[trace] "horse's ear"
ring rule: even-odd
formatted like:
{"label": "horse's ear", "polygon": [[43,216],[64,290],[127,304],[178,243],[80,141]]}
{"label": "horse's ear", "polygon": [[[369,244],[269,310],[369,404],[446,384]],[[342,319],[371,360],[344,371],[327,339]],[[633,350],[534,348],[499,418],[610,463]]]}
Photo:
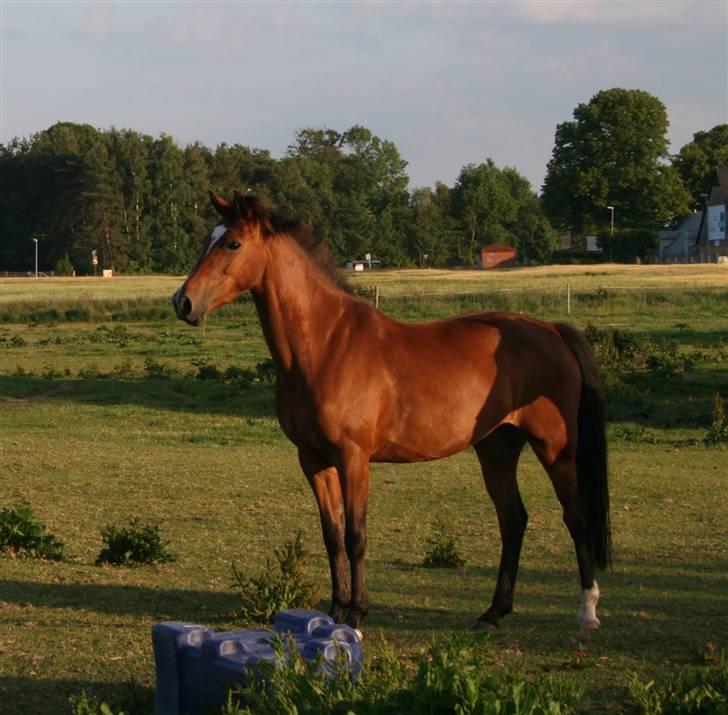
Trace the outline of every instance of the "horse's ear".
{"label": "horse's ear", "polygon": [[209,190],[208,192],[212,205],[219,214],[224,217],[228,214],[230,207],[230,203],[224,198],[215,194],[213,191]]}
{"label": "horse's ear", "polygon": [[265,200],[250,194],[244,194],[234,189],[234,196],[236,205],[241,219],[252,224],[257,224],[260,228],[264,237],[269,236],[273,231],[271,223],[271,209]]}

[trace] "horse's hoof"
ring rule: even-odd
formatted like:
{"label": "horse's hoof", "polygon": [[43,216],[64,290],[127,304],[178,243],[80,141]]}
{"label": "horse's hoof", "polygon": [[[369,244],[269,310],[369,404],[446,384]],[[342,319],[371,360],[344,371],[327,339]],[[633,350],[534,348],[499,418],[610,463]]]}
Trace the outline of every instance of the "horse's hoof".
{"label": "horse's hoof", "polygon": [[579,620],[579,624],[582,629],[593,630],[600,628],[601,624],[598,618],[583,618]]}
{"label": "horse's hoof", "polygon": [[329,611],[328,615],[333,619],[335,623],[342,624],[346,623],[347,612],[347,608],[340,606],[336,603]]}
{"label": "horse's hoof", "polygon": [[365,613],[358,610],[349,609],[347,616],[344,622],[348,625],[355,630],[360,630]]}

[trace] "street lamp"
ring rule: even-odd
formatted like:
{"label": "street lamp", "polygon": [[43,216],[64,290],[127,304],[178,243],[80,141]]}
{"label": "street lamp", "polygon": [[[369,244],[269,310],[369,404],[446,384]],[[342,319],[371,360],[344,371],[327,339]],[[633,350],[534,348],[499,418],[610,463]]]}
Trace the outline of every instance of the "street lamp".
{"label": "street lamp", "polygon": [[610,212],[610,262],[613,262],[613,242],[614,220],[614,206],[607,206],[607,208]]}
{"label": "street lamp", "polygon": [[34,245],[35,251],[35,276],[37,279],[38,275],[38,239],[36,238],[32,238],[33,243],[34,241],[35,247]]}

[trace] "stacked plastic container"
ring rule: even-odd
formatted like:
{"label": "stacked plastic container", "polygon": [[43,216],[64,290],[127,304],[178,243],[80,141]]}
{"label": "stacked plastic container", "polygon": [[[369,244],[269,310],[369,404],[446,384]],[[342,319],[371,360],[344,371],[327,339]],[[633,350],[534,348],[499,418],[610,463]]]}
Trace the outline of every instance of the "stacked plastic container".
{"label": "stacked plastic container", "polygon": [[324,665],[343,657],[356,675],[360,669],[362,657],[360,634],[349,626],[337,624],[327,615],[320,612],[300,609],[292,609],[281,612],[276,616],[272,630],[262,629],[217,633],[206,627],[178,622],[163,622],[152,627],[152,638],[156,669],[156,715],[202,715],[223,705],[229,689],[242,681],[244,671],[263,661],[276,662],[280,659],[272,645],[278,638],[293,644],[303,659],[312,662],[319,656]]}

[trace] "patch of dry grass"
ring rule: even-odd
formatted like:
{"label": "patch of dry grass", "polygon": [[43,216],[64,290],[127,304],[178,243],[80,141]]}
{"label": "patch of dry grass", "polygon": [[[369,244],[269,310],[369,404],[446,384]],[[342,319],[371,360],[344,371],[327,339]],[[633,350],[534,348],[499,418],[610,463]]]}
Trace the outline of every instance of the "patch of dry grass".
{"label": "patch of dry grass", "polygon": [[624,289],[677,289],[728,288],[728,265],[707,264],[687,265],[632,265],[599,264],[595,265],[558,265],[504,269],[491,271],[471,270],[443,270],[433,269],[373,272],[357,275],[353,278],[354,285],[379,285],[384,296],[406,295],[412,293],[444,293],[462,290],[487,290],[522,289],[545,291],[565,291],[567,283],[575,290]]}

